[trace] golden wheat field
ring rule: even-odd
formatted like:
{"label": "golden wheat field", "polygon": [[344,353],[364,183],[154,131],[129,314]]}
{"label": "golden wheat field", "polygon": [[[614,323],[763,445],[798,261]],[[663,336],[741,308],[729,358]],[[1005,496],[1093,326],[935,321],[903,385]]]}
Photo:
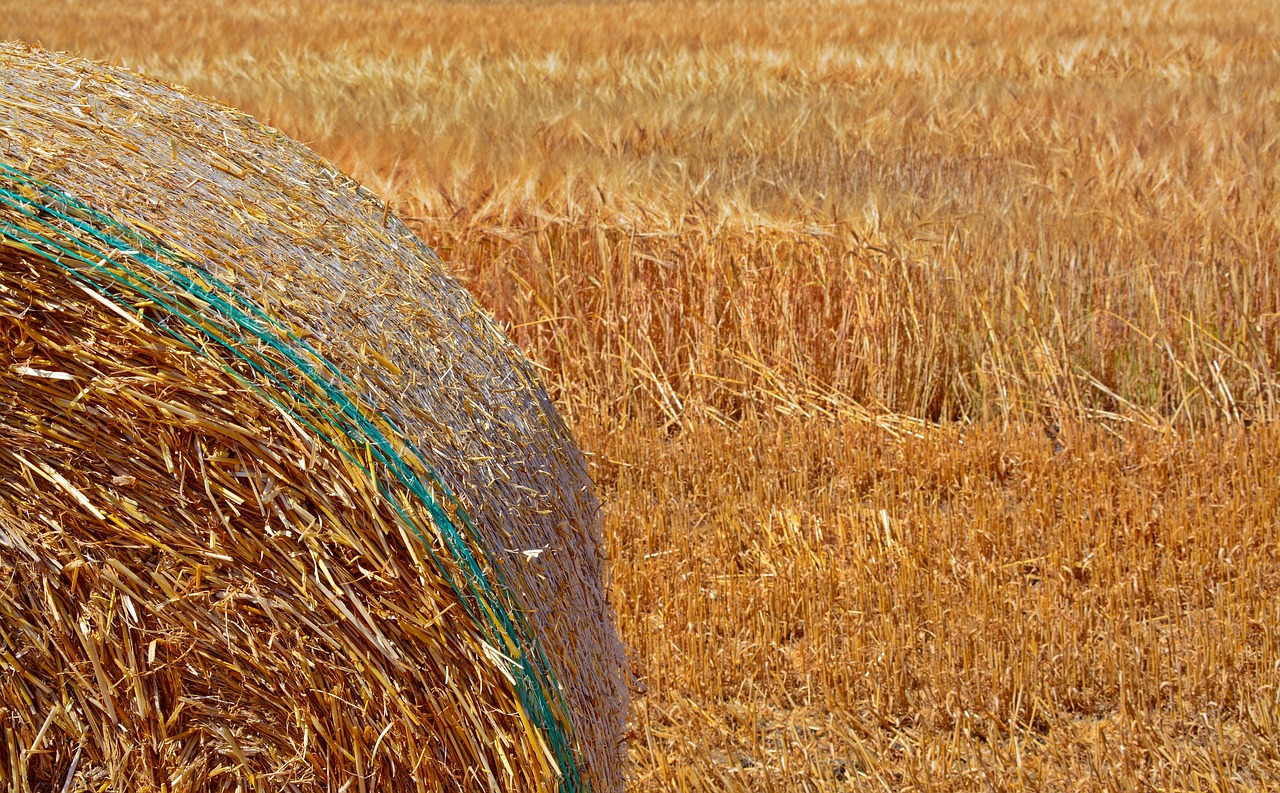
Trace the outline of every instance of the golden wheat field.
{"label": "golden wheat field", "polygon": [[603,503],[613,602],[632,666],[631,787],[638,791],[1280,789],[1280,11],[1273,0],[806,2],[427,3],[404,0],[226,0],[215,2],[0,1],[0,35],[130,66],[239,107],[311,146],[393,203],[530,354],[591,460]]}

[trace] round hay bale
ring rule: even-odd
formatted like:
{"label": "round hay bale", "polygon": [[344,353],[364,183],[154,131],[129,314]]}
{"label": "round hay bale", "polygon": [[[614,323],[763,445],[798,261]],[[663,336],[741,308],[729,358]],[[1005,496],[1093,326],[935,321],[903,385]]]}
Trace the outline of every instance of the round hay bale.
{"label": "round hay bale", "polygon": [[395,214],[313,152],[245,115],[127,71],[14,45],[0,45],[0,731],[0,786],[8,790],[618,790],[623,782],[624,661],[603,589],[598,504],[581,455],[526,359]]}

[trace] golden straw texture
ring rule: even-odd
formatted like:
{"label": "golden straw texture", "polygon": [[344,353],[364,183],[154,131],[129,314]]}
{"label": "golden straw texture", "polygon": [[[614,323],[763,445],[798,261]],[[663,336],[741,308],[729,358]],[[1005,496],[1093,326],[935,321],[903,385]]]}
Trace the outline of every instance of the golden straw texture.
{"label": "golden straw texture", "polygon": [[[577,772],[593,791],[621,788],[625,750],[621,740],[627,701],[622,652],[605,598],[596,499],[580,453],[524,357],[392,212],[314,153],[246,116],[126,71],[11,45],[0,46],[0,162],[109,216],[258,305],[272,324],[344,376],[322,385],[346,393],[398,447],[420,451],[414,474],[440,477],[433,491],[453,523],[474,523],[477,567],[529,634],[494,637],[474,615],[491,608],[458,591],[468,572],[405,489],[373,464],[371,450],[345,439],[335,416],[303,409],[228,346],[184,343],[172,316],[136,294],[109,300],[44,251],[10,241],[0,254],[0,784],[14,790],[521,790],[558,789],[569,775],[523,703],[515,659],[541,651],[549,667],[555,716],[570,734]],[[6,223],[40,224],[0,207]]]}

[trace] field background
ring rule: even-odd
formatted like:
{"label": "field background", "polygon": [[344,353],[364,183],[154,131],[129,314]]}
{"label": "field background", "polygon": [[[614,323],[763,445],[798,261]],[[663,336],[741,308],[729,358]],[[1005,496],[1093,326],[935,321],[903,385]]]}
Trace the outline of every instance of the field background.
{"label": "field background", "polygon": [[842,2],[441,4],[385,0],[225,0],[218,2],[0,0],[0,35],[127,65],[237,106],[312,146],[393,203],[532,356],[590,458],[604,500],[612,598],[634,668],[631,750],[634,790],[1076,790],[1280,788],[1280,173],[1280,14],[1274,0]]}

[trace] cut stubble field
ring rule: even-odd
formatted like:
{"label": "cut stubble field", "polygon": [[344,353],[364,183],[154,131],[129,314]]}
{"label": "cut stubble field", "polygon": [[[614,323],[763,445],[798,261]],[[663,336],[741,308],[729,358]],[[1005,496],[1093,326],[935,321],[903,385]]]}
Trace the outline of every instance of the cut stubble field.
{"label": "cut stubble field", "polygon": [[632,787],[637,790],[1280,789],[1280,203],[1280,18],[1272,1],[1206,2],[640,3],[507,4],[297,0],[195,4],[0,2],[0,35],[131,66],[230,103],[306,142],[395,204],[533,359],[590,458],[603,501],[613,607],[633,664]]}

